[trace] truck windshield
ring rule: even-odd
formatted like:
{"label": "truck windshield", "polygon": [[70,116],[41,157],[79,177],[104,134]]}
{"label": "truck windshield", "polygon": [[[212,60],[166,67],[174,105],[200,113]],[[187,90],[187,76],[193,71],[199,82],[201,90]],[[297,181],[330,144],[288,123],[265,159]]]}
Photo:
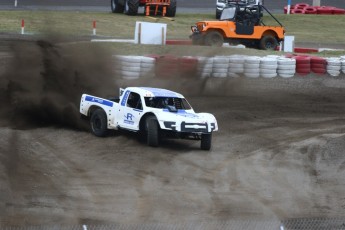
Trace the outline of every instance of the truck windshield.
{"label": "truck windshield", "polygon": [[187,100],[183,98],[167,97],[145,97],[145,104],[147,107],[156,108],[165,108],[168,106],[172,106],[176,108],[177,109],[187,110],[191,109],[191,107],[187,101]]}

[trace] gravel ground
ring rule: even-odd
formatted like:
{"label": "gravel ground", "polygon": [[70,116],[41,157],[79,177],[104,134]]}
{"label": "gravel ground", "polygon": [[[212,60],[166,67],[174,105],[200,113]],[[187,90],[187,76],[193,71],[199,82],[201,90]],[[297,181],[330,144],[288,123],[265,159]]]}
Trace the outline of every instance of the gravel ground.
{"label": "gravel ground", "polygon": [[[317,75],[299,76],[289,79],[249,79],[245,78],[229,79],[208,78],[174,79],[146,78],[135,81],[119,79],[111,73],[107,53],[99,50],[76,50],[59,48],[49,43],[23,42],[20,46],[17,41],[14,46],[3,45],[1,59],[0,91],[1,97],[0,126],[0,227],[37,225],[114,224],[128,224],[159,223],[172,226],[182,223],[217,223],[232,219],[281,221],[292,218],[328,218],[343,217],[345,213],[345,189],[344,185],[345,167],[345,101],[345,82],[344,75],[337,78]],[[220,130],[214,134],[212,151],[200,151],[198,142],[179,140],[165,140],[159,148],[150,148],[140,141],[135,133],[115,133],[106,138],[97,138],[84,129],[85,124],[75,120],[80,92],[89,91],[101,96],[117,91],[118,86],[143,85],[169,88],[185,94],[196,111],[212,112],[218,119]],[[98,62],[91,61],[95,54],[98,58]],[[11,60],[16,60],[15,66]]]}

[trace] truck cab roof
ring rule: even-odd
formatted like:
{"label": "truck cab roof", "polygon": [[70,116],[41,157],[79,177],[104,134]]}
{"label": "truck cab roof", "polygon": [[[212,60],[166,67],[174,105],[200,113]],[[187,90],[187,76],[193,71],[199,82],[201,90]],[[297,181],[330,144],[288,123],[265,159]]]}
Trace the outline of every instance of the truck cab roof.
{"label": "truck cab roof", "polygon": [[145,97],[167,97],[180,98],[184,98],[184,96],[183,95],[173,91],[165,89],[149,87],[129,87],[125,89],[128,90],[132,92],[135,92]]}

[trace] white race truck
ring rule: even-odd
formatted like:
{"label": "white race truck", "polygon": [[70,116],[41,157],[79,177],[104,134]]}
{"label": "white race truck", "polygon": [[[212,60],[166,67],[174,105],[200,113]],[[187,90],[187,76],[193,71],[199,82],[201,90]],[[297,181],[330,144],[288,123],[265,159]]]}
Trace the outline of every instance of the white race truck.
{"label": "white race truck", "polygon": [[90,120],[91,129],[93,134],[100,137],[106,136],[109,130],[113,130],[124,129],[136,132],[140,132],[140,135],[145,135],[148,145],[155,147],[159,145],[160,138],[165,137],[169,137],[187,139],[201,140],[201,149],[208,150],[211,148],[212,138],[212,132],[218,130],[218,126],[216,118],[211,113],[195,113],[194,111],[183,95],[169,90],[156,88],[140,87],[129,87],[125,89],[120,88],[120,97],[116,99],[105,99],[86,94],[82,94],[80,105],[80,113]]}

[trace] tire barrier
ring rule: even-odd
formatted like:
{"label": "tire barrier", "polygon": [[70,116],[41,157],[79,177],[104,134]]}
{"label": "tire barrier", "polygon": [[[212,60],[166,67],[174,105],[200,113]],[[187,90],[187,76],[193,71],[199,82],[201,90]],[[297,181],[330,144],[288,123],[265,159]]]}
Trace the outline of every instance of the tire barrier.
{"label": "tire barrier", "polygon": [[154,76],[155,72],[155,58],[149,57],[142,57],[140,66],[141,68],[140,77],[147,77]]}
{"label": "tire barrier", "polygon": [[342,67],[342,63],[340,58],[327,58],[327,73],[331,76],[336,77],[340,75]]}
{"label": "tire barrier", "polygon": [[212,76],[213,66],[213,58],[203,57],[197,57],[197,62],[198,60],[197,67],[197,75],[201,77],[201,78],[205,78],[210,77]]}
{"label": "tire barrier", "polygon": [[278,61],[277,58],[273,57],[265,57],[261,59],[260,64],[260,76],[264,78],[272,78],[277,76]]}
{"label": "tire barrier", "polygon": [[307,75],[311,73],[311,67],[310,60],[311,60],[309,56],[296,56],[292,57],[296,60],[296,73],[300,75]]}
{"label": "tire barrier", "polygon": [[345,74],[345,56],[341,56],[340,59],[341,57],[342,69],[342,73]]}
{"label": "tire barrier", "polygon": [[169,78],[180,77],[187,78],[196,77],[197,70],[198,64],[198,59],[190,56],[178,57],[171,55],[164,55],[162,56],[152,56],[154,57],[156,61],[155,66],[155,76],[161,78]]}
{"label": "tire barrier", "polygon": [[223,57],[219,57],[217,56],[213,58],[212,76],[213,77],[222,77],[220,78],[228,77],[229,61],[229,57],[225,56]]}
{"label": "tire barrier", "polygon": [[142,56],[115,56],[115,71],[116,75],[121,77],[125,79],[138,79],[140,76],[141,69],[140,68]]}
{"label": "tire barrier", "polygon": [[228,77],[238,77],[242,74],[244,73],[244,69],[245,57],[247,56],[241,55],[231,55],[233,56],[229,56],[229,62]]}
{"label": "tire barrier", "polygon": [[345,74],[345,56],[339,57],[334,57],[326,58],[314,56],[300,55],[289,55],[285,56],[269,55],[263,57],[240,55],[205,57],[194,57],[188,56],[178,57],[171,55],[159,56],[161,55],[141,56],[119,56],[115,55],[114,58],[115,63],[114,67],[114,71],[117,77],[130,80],[147,77],[154,77],[166,79],[178,78],[206,78],[213,77],[217,78],[236,77],[259,78],[272,78],[276,77],[289,78],[296,76],[305,76],[311,74],[316,74],[320,76],[327,76],[338,77],[342,74]]}
{"label": "tire barrier", "polygon": [[291,58],[280,57],[277,62],[278,62],[278,66],[277,70],[278,76],[279,76],[283,78],[290,78],[294,76],[296,72],[296,60]]}
{"label": "tire barrier", "polygon": [[254,56],[250,56],[245,58],[244,67],[244,76],[247,77],[252,78],[256,78],[260,77],[260,57]]}
{"label": "tire barrier", "polygon": [[167,55],[163,56],[160,56],[156,57],[155,76],[161,78],[172,78],[177,76],[178,74],[179,76],[179,62],[178,57],[171,55]]}
{"label": "tire barrier", "polygon": [[327,71],[327,62],[325,58],[319,57],[314,56],[316,57],[311,57],[310,62],[311,68],[311,72],[321,75],[325,74]]}
{"label": "tire barrier", "polygon": [[190,78],[195,77],[196,69],[197,69],[198,59],[194,57],[189,56],[185,56],[180,58],[179,59],[179,75],[184,78]]}
{"label": "tire barrier", "polygon": [[[345,14],[345,9],[335,7],[331,6],[310,6],[309,4],[303,3],[298,3],[294,5],[291,5],[290,8],[290,13],[293,14],[310,14],[329,15],[338,15]],[[284,8],[284,14],[287,14],[288,8],[286,5]]]}

